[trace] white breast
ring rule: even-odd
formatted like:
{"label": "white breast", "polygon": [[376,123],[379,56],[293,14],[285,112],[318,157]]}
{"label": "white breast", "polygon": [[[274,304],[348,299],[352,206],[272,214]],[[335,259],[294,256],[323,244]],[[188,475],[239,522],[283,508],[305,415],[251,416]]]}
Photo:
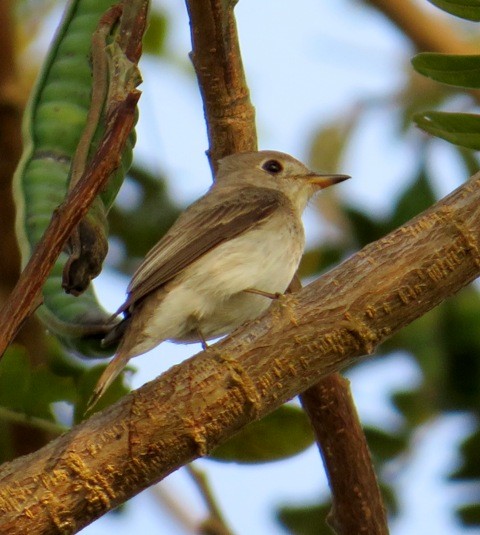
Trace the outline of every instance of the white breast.
{"label": "white breast", "polygon": [[303,227],[300,220],[291,214],[273,221],[269,220],[262,225],[220,245],[196,261],[168,285],[168,293],[162,300],[148,326],[148,336],[185,342],[198,340],[197,330],[201,332],[206,340],[226,334],[247,321],[255,318],[267,309],[271,304],[271,298],[244,292],[245,289],[251,288],[270,293],[284,293],[297,269],[304,249],[304,238]]}

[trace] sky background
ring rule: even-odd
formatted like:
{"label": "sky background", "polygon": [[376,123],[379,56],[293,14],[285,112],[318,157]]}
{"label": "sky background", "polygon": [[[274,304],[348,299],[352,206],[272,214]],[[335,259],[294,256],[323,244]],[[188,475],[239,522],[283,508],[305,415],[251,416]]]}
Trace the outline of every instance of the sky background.
{"label": "sky background", "polygon": [[[408,41],[381,15],[351,0],[320,1],[316,0],[241,0],[235,8],[245,68],[253,102],[256,108],[260,148],[282,150],[306,161],[310,139],[320,124],[325,124],[355,105],[400,89],[412,50]],[[188,19],[183,1],[162,0],[169,14],[168,60],[143,60],[143,78],[136,157],[168,177],[170,194],[182,205],[187,205],[206,191],[212,181],[205,152],[208,146],[201,100],[187,55],[191,48]],[[314,503],[329,491],[316,447],[312,447],[292,460],[251,467],[200,460],[197,465],[207,471],[216,496],[234,532],[243,535],[284,533],[272,516],[277,505]],[[428,423],[417,436],[414,451],[395,465],[388,466],[388,477],[400,484],[400,499],[407,513],[391,524],[391,535],[421,534],[458,535],[465,532],[452,517],[452,505],[466,488],[444,483],[442,477],[456,466],[453,446],[468,432],[468,419],[460,414]],[[344,159],[341,171],[354,177],[339,187],[336,193],[362,209],[385,213],[411,173],[417,148],[415,140],[398,143],[398,124],[392,120],[391,110],[375,110],[366,114]],[[373,361],[348,374],[363,422],[381,424],[393,430],[402,420],[389,403],[388,392],[420,381],[420,372],[408,355],[397,354]],[[165,510],[162,499],[149,489],[131,501],[122,514],[110,514],[81,531],[83,535],[186,534]],[[181,346],[166,343],[131,363],[139,369],[130,382],[135,389],[171,366],[200,350],[198,346]],[[160,484],[161,493],[171,495],[195,522],[205,518],[203,504],[186,471],[179,470]],[[113,311],[122,303],[128,279],[106,270],[96,282],[97,290],[106,307]],[[455,169],[455,163],[440,155],[435,186],[439,194],[445,194],[460,183],[460,175]],[[323,232],[317,215],[311,210],[305,217],[308,241],[315,242]],[[120,202],[128,202],[133,193],[127,186],[120,196]]]}

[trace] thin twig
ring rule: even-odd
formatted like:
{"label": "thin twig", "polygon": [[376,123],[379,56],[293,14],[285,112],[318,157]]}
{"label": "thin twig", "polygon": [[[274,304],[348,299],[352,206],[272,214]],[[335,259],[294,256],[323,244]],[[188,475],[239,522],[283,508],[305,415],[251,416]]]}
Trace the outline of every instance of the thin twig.
{"label": "thin twig", "polygon": [[233,535],[227,524],[225,519],[212,491],[205,472],[199,469],[191,463],[185,467],[197,486],[198,489],[203,498],[208,510],[210,514],[210,518],[203,522],[202,525],[208,525],[211,531],[213,525],[216,532],[219,535]]}
{"label": "thin twig", "polygon": [[27,415],[27,414],[12,410],[5,407],[0,407],[0,419],[7,422],[19,424],[44,431],[55,436],[55,435],[59,435],[69,430],[70,428],[61,425],[55,422],[49,421],[42,418]]}
{"label": "thin twig", "polygon": [[[135,124],[135,112],[140,93],[135,87],[140,81],[137,70],[129,67],[135,65],[141,50],[141,37],[146,27],[146,15],[148,0],[133,0],[125,4],[125,10],[128,14],[128,20],[121,18],[120,29],[122,36],[122,44],[130,55],[123,63],[124,69],[121,86],[118,78],[115,82],[115,98],[111,99],[106,114],[106,127],[104,135],[95,154],[92,158],[82,177],[67,195],[64,202],[57,208],[41,240],[36,246],[30,259],[10,297],[0,311],[0,357],[4,353],[9,344],[25,320],[40,302],[41,289],[65,243],[80,220],[84,217],[95,198],[104,187],[109,177],[118,166],[129,134]],[[133,43],[125,37],[129,35]]]}
{"label": "thin twig", "polygon": [[185,503],[184,497],[179,493],[169,489],[164,482],[152,486],[149,490],[155,499],[159,507],[167,511],[170,516],[180,525],[185,532],[193,535],[197,535],[198,521],[192,517],[192,508],[190,503]]}

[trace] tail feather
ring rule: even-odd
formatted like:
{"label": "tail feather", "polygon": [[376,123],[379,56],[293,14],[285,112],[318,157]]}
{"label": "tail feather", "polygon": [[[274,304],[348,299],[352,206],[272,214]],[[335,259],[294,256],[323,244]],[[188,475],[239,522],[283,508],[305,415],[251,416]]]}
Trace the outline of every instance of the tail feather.
{"label": "tail feather", "polygon": [[109,363],[97,383],[87,405],[87,412],[89,412],[96,404],[116,378],[121,372],[127,364],[130,358],[126,352],[119,351]]}

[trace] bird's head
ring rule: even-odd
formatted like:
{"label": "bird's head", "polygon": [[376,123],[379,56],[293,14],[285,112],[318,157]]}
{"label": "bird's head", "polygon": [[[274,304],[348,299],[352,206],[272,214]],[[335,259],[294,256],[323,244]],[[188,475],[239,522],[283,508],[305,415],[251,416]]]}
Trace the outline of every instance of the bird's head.
{"label": "bird's head", "polygon": [[265,150],[263,151],[236,153],[219,160],[219,164],[216,182],[220,185],[234,185],[238,186],[245,185],[278,189],[288,196],[300,210],[304,208],[309,198],[318,191],[348,179],[349,175],[337,174],[320,174],[311,170],[302,163],[288,154],[276,151]]}

